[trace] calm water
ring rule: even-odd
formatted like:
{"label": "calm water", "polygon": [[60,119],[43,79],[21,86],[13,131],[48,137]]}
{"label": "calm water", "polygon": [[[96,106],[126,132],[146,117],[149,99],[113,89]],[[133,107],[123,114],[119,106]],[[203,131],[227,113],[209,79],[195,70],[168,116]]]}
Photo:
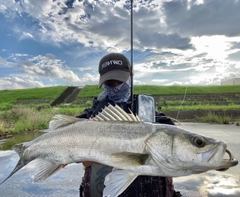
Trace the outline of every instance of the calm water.
{"label": "calm water", "polygon": [[[75,197],[79,196],[78,189],[83,173],[83,168],[81,164],[72,164],[67,166],[45,181],[34,183],[33,180],[33,176],[35,173],[35,168],[36,161],[33,161],[15,174],[3,184],[0,187],[0,197],[10,197],[14,196],[23,197],[43,197],[48,196],[53,197],[62,196]],[[183,177],[173,178],[175,189],[180,191],[184,197],[240,197],[240,164],[224,172],[212,171],[205,173]],[[228,149],[232,152],[236,159],[240,160],[240,127],[232,125],[217,125],[193,123],[185,123],[180,126],[193,131],[224,141],[228,145]],[[15,166],[19,158],[17,154],[13,151],[9,150],[12,145],[24,141],[28,141],[33,139],[43,133],[32,133],[24,136],[16,136],[13,138],[6,141],[2,145],[0,141],[0,147],[5,150],[0,151],[0,182],[8,176]]]}
{"label": "calm water", "polygon": [[0,140],[0,150],[11,150],[13,145],[18,144],[24,142],[30,141],[43,134],[45,133],[43,132],[29,132],[27,133],[14,135],[13,137],[6,139]]}

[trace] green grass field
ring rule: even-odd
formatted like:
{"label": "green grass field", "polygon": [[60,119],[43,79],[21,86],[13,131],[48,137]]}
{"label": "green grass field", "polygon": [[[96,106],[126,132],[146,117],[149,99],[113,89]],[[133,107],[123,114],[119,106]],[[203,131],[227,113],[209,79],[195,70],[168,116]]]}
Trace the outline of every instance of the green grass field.
{"label": "green grass field", "polygon": [[[135,85],[134,88],[134,93],[137,94],[143,93],[153,95],[183,95],[186,91],[188,95],[189,94],[215,94],[236,93],[240,93],[240,85],[235,85],[213,86],[166,86],[144,85]],[[49,98],[53,99],[59,96],[68,86],[52,86],[54,87],[36,88],[23,89],[9,90],[0,90],[0,103],[5,102],[11,101],[15,101],[19,99],[49,99]],[[103,91],[103,89],[98,89],[98,85],[86,85],[78,96],[80,98],[94,97]]]}
{"label": "green grass field", "polygon": [[[56,107],[51,107],[49,100],[53,101],[68,87],[64,86],[58,86],[42,88],[36,88],[16,90],[4,90],[0,91],[0,138],[2,133],[18,133],[24,131],[29,131],[48,128],[48,122],[53,118],[54,114],[65,114],[75,116],[82,112],[86,108],[91,107],[92,98],[96,96],[104,90],[102,89],[98,89],[97,85],[89,85],[84,87],[77,97],[76,99],[84,100],[84,104],[74,104],[66,105],[62,104]],[[134,86],[134,94],[147,94],[155,96],[173,96],[173,100],[166,100],[167,106],[162,106],[161,111],[166,112],[171,110],[179,111],[179,109],[184,111],[191,110],[195,115],[197,111],[202,110],[209,111],[220,110],[224,111],[229,110],[240,110],[240,105],[235,103],[230,97],[225,99],[222,105],[220,100],[217,105],[207,101],[208,99],[208,95],[213,94],[217,99],[222,94],[234,94],[239,102],[240,94],[240,85],[216,86],[162,86],[140,85],[138,86]],[[209,122],[222,119],[227,120],[231,119],[231,117],[220,117],[213,113],[214,114],[209,114],[205,117],[199,117],[199,120],[205,120]],[[186,100],[183,102],[184,95],[205,95],[204,100]],[[163,100],[159,99],[156,103],[157,110],[161,110],[158,107],[162,105]],[[37,104],[32,101],[37,99],[42,100],[41,104]],[[19,101],[27,101],[23,104],[19,104]],[[181,99],[175,99],[179,94]],[[237,124],[239,124],[240,120],[237,120]],[[225,121],[219,121],[220,123]]]}
{"label": "green grass field", "polygon": [[10,108],[15,104],[17,100],[22,100],[27,99],[25,100],[38,99],[54,99],[60,95],[67,87],[68,86],[53,86],[55,87],[36,88],[24,89],[8,90],[4,90],[0,91],[0,108],[1,110]]}
{"label": "green grass field", "polygon": [[[135,85],[134,88],[134,94],[147,94],[155,96],[160,96],[183,95],[181,96],[188,95],[192,95],[223,94],[234,93],[240,95],[240,85],[211,86],[164,86],[142,85]],[[34,104],[30,101],[37,99],[42,100],[42,104],[50,105],[49,100],[53,101],[55,99],[68,87],[66,86],[52,86],[54,87],[36,88],[25,89],[13,90],[4,90],[0,91],[0,110],[6,110],[10,109],[15,106],[16,102],[20,100],[27,100],[26,104]],[[82,90],[77,97],[79,99],[84,98],[88,98],[90,99],[96,96],[104,90],[102,88],[99,90],[97,85],[86,85]],[[175,100],[168,101],[169,107],[173,107],[180,104],[183,100],[179,100],[173,99]],[[197,105],[202,105],[202,103],[198,101]],[[185,101],[185,105],[186,103],[189,101]],[[189,104],[190,107],[193,104]],[[44,104],[44,99],[46,101]]]}
{"label": "green grass field", "polygon": [[[185,92],[187,95],[196,94],[220,94],[233,93],[240,94],[240,85],[236,85],[214,86],[164,86],[142,85],[135,85],[134,88],[134,94],[147,94],[155,96],[164,95],[185,95]],[[50,99],[54,100],[68,87],[64,86],[52,86],[54,87],[36,88],[25,89],[13,90],[4,90],[0,91],[0,110],[11,109],[15,104],[19,100]],[[98,85],[86,85],[77,97],[80,98],[92,98],[96,96],[104,90],[102,88],[98,89]],[[178,101],[173,101],[176,102]]]}
{"label": "green grass field", "polygon": [[[240,85],[234,85],[214,86],[164,86],[144,85],[137,85],[135,86],[134,87],[134,93],[137,94],[148,94],[156,96],[159,95],[184,95],[185,93],[190,94],[218,94],[235,93],[239,93],[240,95]],[[85,86],[85,87],[78,96],[80,98],[93,97],[97,95],[103,91],[103,89],[98,89],[98,85],[87,85],[89,86]]]}
{"label": "green grass field", "polygon": [[54,87],[36,88],[23,89],[9,90],[4,90],[0,91],[0,94],[1,102],[5,102],[10,100],[23,99],[38,99],[55,98],[64,91],[67,87],[68,86],[52,86]]}

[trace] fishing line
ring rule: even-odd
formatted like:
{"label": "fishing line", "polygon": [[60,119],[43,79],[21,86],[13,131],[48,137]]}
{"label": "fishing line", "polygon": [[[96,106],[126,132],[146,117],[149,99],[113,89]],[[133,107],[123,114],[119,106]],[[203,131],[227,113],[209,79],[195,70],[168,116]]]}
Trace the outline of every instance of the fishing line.
{"label": "fishing line", "polygon": [[[180,109],[186,99],[187,93],[188,84],[189,80],[189,72],[188,70],[187,77],[187,81],[186,85],[187,83],[185,90],[184,96],[182,101],[178,109],[177,115],[176,118],[178,120],[180,113]],[[190,35],[192,35],[193,29],[193,21],[191,17],[190,24]]]}
{"label": "fishing line", "polygon": [[[177,121],[180,113],[180,109],[184,102],[186,98],[188,85],[186,85],[184,96],[182,101],[178,109],[176,120],[177,118]],[[188,80],[188,73],[187,75],[187,82]]]}

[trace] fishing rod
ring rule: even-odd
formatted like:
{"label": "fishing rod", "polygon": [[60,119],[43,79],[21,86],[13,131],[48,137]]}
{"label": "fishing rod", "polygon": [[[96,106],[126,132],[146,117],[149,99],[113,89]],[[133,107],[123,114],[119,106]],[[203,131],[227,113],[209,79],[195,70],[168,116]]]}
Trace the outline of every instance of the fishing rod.
{"label": "fishing rod", "polygon": [[130,16],[131,18],[130,26],[131,26],[130,30],[131,46],[130,45],[131,49],[130,49],[131,51],[131,76],[130,74],[131,80],[131,109],[134,113],[134,94],[133,79],[133,0],[131,0]]}
{"label": "fishing rod", "polygon": [[[130,10],[131,24],[130,23],[131,29],[131,37],[131,76],[130,74],[131,80],[131,110],[132,112],[137,114],[140,118],[146,122],[155,122],[155,101],[153,97],[149,95],[148,95],[139,94],[134,97],[133,77],[133,0],[131,0],[131,6]],[[145,111],[140,113],[139,106],[141,106],[141,110],[143,111]],[[152,106],[152,108],[149,108],[149,106]],[[150,119],[148,118],[149,116],[150,118]],[[148,114],[147,116],[145,115]],[[136,102],[134,102],[135,100]],[[135,105],[133,104],[135,103]]]}

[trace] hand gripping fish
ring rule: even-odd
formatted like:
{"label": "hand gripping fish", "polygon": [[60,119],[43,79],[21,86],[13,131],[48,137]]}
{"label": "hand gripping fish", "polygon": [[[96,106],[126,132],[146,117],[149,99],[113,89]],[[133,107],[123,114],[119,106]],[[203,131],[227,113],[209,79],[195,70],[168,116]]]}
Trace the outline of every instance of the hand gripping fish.
{"label": "hand gripping fish", "polygon": [[[19,154],[20,158],[15,168],[10,174],[1,184],[23,167],[33,160],[38,159],[38,171],[35,177],[35,181],[46,179],[67,164],[86,161],[92,161],[114,167],[113,171],[105,177],[105,186],[103,196],[115,197],[122,193],[131,183],[137,176],[142,175],[173,177],[183,176],[205,172],[211,170],[221,170],[236,166],[238,162],[227,149],[227,145],[223,142],[191,132],[176,126],[162,124],[146,123],[142,122],[139,117],[125,112],[120,107],[109,105],[92,120],[81,119],[62,115],[56,115],[49,125],[49,132],[31,141],[13,146],[13,150]],[[225,154],[230,156],[227,160]]]}

